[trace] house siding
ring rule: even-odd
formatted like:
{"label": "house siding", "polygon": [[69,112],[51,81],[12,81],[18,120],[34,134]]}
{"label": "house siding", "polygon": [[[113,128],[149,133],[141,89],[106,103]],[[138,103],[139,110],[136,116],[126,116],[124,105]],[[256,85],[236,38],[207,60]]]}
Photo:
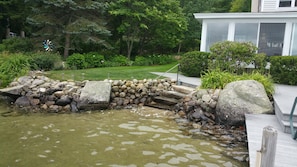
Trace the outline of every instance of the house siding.
{"label": "house siding", "polygon": [[277,3],[278,5],[278,0],[262,0],[261,6],[262,4],[261,11],[262,12],[272,12],[277,10],[277,5],[278,7]]}

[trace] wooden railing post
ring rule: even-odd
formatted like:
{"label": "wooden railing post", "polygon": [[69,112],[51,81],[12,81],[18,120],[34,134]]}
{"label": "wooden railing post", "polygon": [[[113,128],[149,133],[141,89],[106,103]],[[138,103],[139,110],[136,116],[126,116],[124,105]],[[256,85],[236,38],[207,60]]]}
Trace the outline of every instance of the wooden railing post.
{"label": "wooden railing post", "polygon": [[276,150],[277,138],[277,130],[270,126],[266,126],[268,127],[264,127],[263,131],[262,142],[260,153],[260,167],[274,167]]}

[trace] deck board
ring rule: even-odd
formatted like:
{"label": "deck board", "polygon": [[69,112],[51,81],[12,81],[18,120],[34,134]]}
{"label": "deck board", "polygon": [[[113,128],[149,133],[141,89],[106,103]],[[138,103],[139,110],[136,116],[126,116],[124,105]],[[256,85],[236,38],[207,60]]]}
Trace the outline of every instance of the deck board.
{"label": "deck board", "polygon": [[263,128],[267,126],[271,126],[275,128],[278,132],[277,141],[276,155],[275,160],[275,167],[297,167],[297,141],[292,139],[290,134],[289,134],[282,132],[281,128],[279,124],[275,115],[255,114],[247,114],[246,117],[246,124],[248,140],[249,153],[250,163],[250,167],[254,167],[255,166],[256,158],[256,151],[261,149],[261,145],[262,139]]}

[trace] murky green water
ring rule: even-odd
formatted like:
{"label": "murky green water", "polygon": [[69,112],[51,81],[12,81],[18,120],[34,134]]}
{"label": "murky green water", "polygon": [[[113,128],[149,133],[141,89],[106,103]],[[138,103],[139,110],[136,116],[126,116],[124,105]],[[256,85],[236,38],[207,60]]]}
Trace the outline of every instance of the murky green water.
{"label": "murky green water", "polygon": [[[162,118],[140,116],[127,110],[118,110],[92,113],[76,114],[32,114],[29,116],[6,117],[0,116],[0,167],[60,167],[64,166],[79,167],[102,166],[119,167],[126,166],[131,167],[138,166],[153,167],[186,166],[193,167],[198,166],[215,167],[226,166],[224,167],[245,166],[245,164],[221,154],[226,148],[220,147],[213,141],[194,139],[189,136],[184,136],[178,127],[175,121]],[[7,109],[1,107],[0,112],[4,113]]]}

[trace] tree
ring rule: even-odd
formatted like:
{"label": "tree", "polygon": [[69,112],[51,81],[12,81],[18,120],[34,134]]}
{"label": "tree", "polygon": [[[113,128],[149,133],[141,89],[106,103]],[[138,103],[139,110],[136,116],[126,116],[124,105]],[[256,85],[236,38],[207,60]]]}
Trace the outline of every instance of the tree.
{"label": "tree", "polygon": [[110,3],[109,13],[117,18],[120,22],[117,28],[117,32],[121,35],[122,40],[126,42],[127,48],[127,56],[129,60],[135,43],[138,43],[140,50],[149,45],[151,48],[155,48],[158,46],[171,48],[176,46],[180,42],[183,37],[183,33],[187,28],[187,22],[177,0],[142,1],[136,0],[118,0],[118,1]]}
{"label": "tree", "polygon": [[233,0],[231,3],[231,7],[230,12],[249,12],[251,9],[251,0]]}
{"label": "tree", "polygon": [[61,0],[28,0],[27,5],[30,5],[32,9],[32,14],[27,19],[28,23],[35,26],[38,30],[34,34],[39,40],[40,42],[45,39],[49,39],[53,40],[56,47],[63,47],[59,44],[62,42],[64,46],[64,58],[66,58],[69,54],[70,49],[74,50],[77,46],[70,45],[78,41],[89,42],[93,42],[103,46],[108,47],[109,46],[104,37],[110,36],[110,31],[106,27],[106,22],[104,16],[107,6],[104,0],[98,1],[87,0],[83,1],[77,0],[67,0],[69,1]]}
{"label": "tree", "polygon": [[28,10],[28,8],[24,5],[24,1],[14,0],[0,0],[0,24],[2,25],[0,28],[0,40],[5,38],[9,38],[10,36],[9,32],[10,33],[12,31],[16,33],[20,33],[25,30],[25,22]]}

